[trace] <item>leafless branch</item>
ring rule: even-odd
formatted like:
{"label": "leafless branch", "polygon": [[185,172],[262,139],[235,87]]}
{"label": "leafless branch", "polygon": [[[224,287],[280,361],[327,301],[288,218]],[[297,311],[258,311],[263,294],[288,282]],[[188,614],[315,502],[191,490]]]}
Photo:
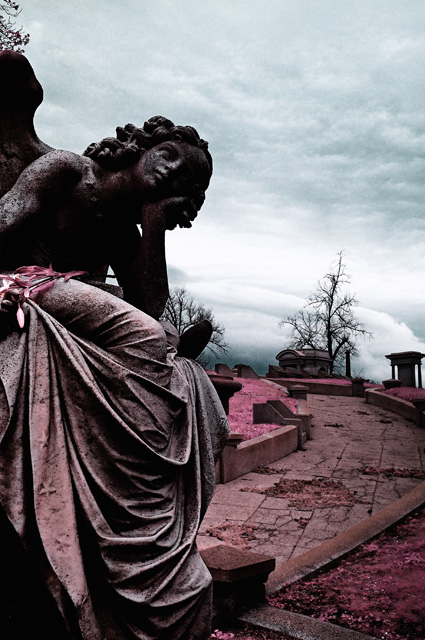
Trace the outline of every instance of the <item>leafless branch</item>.
{"label": "leafless branch", "polygon": [[190,295],[185,287],[172,289],[165,308],[163,316],[166,319],[176,328],[179,334],[203,320],[207,320],[212,323],[213,331],[212,336],[207,348],[216,358],[221,354],[226,354],[228,350],[228,346],[225,341],[224,337],[225,331],[224,325],[215,319],[212,309],[196,302]]}
{"label": "leafless branch", "polygon": [[341,251],[327,273],[317,284],[315,289],[309,297],[304,308],[294,315],[286,317],[280,322],[280,326],[291,326],[290,347],[301,349],[306,347],[327,350],[334,366],[341,366],[345,351],[349,350],[354,356],[357,352],[357,338],[362,337],[372,337],[372,335],[354,315],[353,308],[359,305],[355,295],[341,292],[342,287],[350,283],[351,279],[345,270],[345,265],[343,261],[343,252]]}

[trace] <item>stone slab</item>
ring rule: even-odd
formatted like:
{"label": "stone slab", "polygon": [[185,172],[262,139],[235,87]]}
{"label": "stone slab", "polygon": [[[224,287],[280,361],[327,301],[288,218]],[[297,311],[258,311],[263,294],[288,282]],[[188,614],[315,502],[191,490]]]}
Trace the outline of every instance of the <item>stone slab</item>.
{"label": "stone slab", "polygon": [[243,580],[261,575],[268,575],[275,567],[275,559],[268,556],[222,544],[201,551],[201,555],[211,574],[214,581],[228,583]]}
{"label": "stone slab", "polygon": [[[208,526],[235,522],[235,511],[243,505],[246,496],[250,496],[250,509],[239,509],[237,523],[248,527],[249,536],[242,535],[239,542],[237,527],[234,533],[235,540],[254,551],[275,557],[277,566],[323,543],[323,531],[331,538],[378,512],[409,491],[414,484],[419,485],[422,480],[413,478],[397,478],[374,474],[368,475],[361,472],[364,467],[406,468],[425,471],[425,431],[410,421],[377,407],[365,404],[364,399],[311,395],[309,399],[309,406],[313,415],[312,440],[307,441],[305,451],[295,451],[283,459],[268,464],[266,469],[248,473],[226,484],[219,486],[216,496],[207,513]],[[338,486],[351,492],[354,502],[347,511],[345,519],[341,520],[342,505],[338,498],[326,508],[313,502],[306,493],[306,502],[293,503],[278,492],[268,496],[263,492],[273,488],[281,480],[312,480],[326,478],[334,480]],[[293,518],[304,509],[300,523],[288,522],[288,514]],[[256,511],[253,496],[263,498]],[[316,528],[304,520],[311,520],[320,526]],[[226,507],[223,512],[220,505]]]}
{"label": "stone slab", "polygon": [[[307,387],[309,394],[316,394],[330,396],[343,396],[352,397],[352,385],[348,381],[347,384],[337,384],[329,382],[321,382],[302,379],[301,384]],[[280,384],[286,387],[290,386],[291,381],[296,384],[299,384],[296,379],[286,378],[279,378],[273,375],[273,380],[276,384]]]}

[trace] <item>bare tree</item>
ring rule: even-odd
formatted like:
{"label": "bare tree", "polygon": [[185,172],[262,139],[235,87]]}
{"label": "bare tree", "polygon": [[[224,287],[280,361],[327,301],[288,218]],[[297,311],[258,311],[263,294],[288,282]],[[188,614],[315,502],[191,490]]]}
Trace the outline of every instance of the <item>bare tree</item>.
{"label": "bare tree", "polygon": [[25,33],[22,28],[16,29],[15,26],[16,22],[11,19],[16,18],[21,12],[20,6],[12,0],[2,0],[0,3],[0,50],[13,50],[23,54],[24,51],[23,47],[27,45],[30,38],[29,34]]}
{"label": "bare tree", "polygon": [[196,302],[190,295],[185,287],[171,289],[169,297],[163,314],[163,318],[171,322],[177,330],[180,335],[190,328],[205,320],[210,322],[213,330],[212,335],[207,347],[212,354],[217,357],[222,353],[227,353],[228,347],[224,339],[225,330],[223,325],[215,319],[211,308],[207,308],[203,305]]}
{"label": "bare tree", "polygon": [[314,292],[310,295],[304,308],[294,315],[286,317],[280,322],[280,326],[289,325],[292,329],[290,347],[299,349],[306,348],[320,349],[328,351],[331,361],[331,370],[341,368],[347,351],[354,355],[358,354],[357,345],[357,337],[372,337],[372,335],[354,315],[353,308],[359,304],[355,296],[341,291],[343,286],[350,283],[350,278],[347,274],[343,262],[343,251],[337,254],[338,258],[330,267],[329,272],[318,282]]}

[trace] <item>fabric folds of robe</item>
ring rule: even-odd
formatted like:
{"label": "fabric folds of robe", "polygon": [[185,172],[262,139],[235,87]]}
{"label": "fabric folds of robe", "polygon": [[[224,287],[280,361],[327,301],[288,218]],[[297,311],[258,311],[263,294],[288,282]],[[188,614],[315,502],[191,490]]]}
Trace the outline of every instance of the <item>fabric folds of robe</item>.
{"label": "fabric folds of robe", "polygon": [[166,383],[159,384],[120,364],[119,354],[112,354],[73,334],[33,302],[28,301],[25,331],[15,330],[0,339],[0,501],[59,606],[73,638],[88,640],[198,640],[208,637],[211,608],[211,578],[196,548],[196,533],[215,489],[214,464],[229,434],[227,418],[209,379],[198,363],[175,357],[172,349],[163,370]]}

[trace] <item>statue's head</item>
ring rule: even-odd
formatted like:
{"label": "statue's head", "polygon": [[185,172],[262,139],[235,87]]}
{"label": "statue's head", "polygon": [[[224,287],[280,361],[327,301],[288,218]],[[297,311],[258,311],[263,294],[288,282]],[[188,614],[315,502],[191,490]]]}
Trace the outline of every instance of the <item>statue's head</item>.
{"label": "statue's head", "polygon": [[82,155],[88,156],[106,169],[117,171],[131,167],[136,178],[146,194],[153,199],[180,196],[190,198],[199,210],[205,199],[205,191],[208,186],[212,172],[212,159],[208,149],[208,143],[201,139],[196,130],[190,126],[177,126],[169,120],[161,116],[155,116],[144,123],[143,128],[138,128],[131,124],[117,128],[117,138],[106,138],[100,142],[91,144]]}
{"label": "statue's head", "polygon": [[43,99],[43,90],[35,75],[31,65],[25,56],[15,51],[7,50],[2,50],[0,53],[0,113],[9,110],[16,112],[27,112],[32,117]]}

